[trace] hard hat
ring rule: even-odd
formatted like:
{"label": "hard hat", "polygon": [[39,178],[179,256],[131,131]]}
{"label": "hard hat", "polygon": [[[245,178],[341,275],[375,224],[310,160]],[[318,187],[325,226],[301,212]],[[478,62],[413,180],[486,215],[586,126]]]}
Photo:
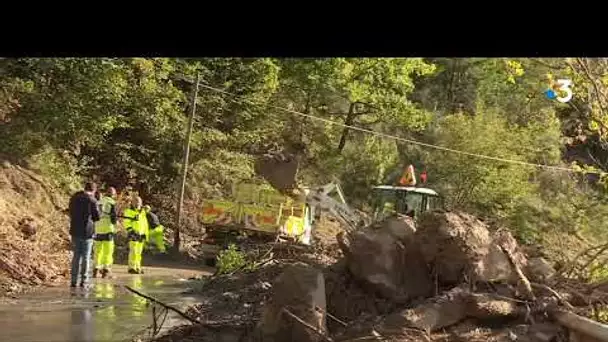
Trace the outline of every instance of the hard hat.
{"label": "hard hat", "polygon": [[151,210],[151,206],[149,205],[145,205],[144,208],[145,211],[150,211]]}

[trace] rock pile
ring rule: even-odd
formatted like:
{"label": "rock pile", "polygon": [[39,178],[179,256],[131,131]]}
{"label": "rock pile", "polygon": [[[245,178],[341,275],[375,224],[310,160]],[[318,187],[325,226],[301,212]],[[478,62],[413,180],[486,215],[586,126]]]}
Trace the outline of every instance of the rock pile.
{"label": "rock pile", "polygon": [[[240,331],[239,339],[250,341],[351,341],[374,340],[399,341],[486,341],[560,341],[566,330],[551,322],[547,314],[560,307],[574,308],[566,300],[582,294],[578,290],[569,293],[565,281],[558,288],[555,272],[547,261],[539,258],[528,259],[509,232],[505,230],[491,231],[483,222],[468,214],[453,212],[431,212],[422,216],[417,225],[408,217],[396,216],[351,234],[339,233],[336,240],[343,256],[332,263],[310,263],[312,252],[301,251],[296,255],[282,252],[270,263],[253,272],[212,279],[200,291],[203,295],[221,291],[234,292],[232,306],[247,306],[251,313],[245,320],[242,316],[222,319],[228,331]],[[204,329],[205,323],[198,328],[188,328],[190,338],[196,333],[200,340],[208,340],[212,335],[219,339],[217,321],[209,318],[218,305],[210,305],[211,299],[198,314],[202,321],[213,322],[213,332]],[[183,328],[158,340],[163,341],[183,340],[185,328]],[[291,255],[281,260],[280,255]]]}

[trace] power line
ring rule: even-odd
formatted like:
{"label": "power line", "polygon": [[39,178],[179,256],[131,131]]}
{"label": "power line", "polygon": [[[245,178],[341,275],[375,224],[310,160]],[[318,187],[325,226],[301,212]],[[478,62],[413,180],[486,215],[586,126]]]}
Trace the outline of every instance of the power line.
{"label": "power line", "polygon": [[[458,150],[442,146],[435,145],[414,140],[400,137],[356,126],[350,125],[305,113],[274,105],[268,104],[263,105],[296,115],[323,122],[331,125],[343,127],[369,134],[375,135],[383,138],[390,139],[430,148],[447,152],[459,154],[477,158],[527,166],[574,173],[580,173],[584,171],[564,167],[533,163],[522,161],[485,155]],[[243,99],[244,96],[228,92],[201,82],[199,86],[203,88],[234,97],[241,98],[241,101],[247,102],[254,105],[262,105],[248,99]],[[604,175],[608,173],[601,171],[585,171],[585,173]],[[237,101],[233,99],[231,101]]]}

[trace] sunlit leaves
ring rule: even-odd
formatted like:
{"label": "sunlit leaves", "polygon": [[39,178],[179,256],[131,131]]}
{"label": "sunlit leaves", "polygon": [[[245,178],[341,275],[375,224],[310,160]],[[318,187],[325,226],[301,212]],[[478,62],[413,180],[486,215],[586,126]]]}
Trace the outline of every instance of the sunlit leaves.
{"label": "sunlit leaves", "polygon": [[524,69],[521,63],[517,61],[513,60],[507,60],[506,63],[507,66],[508,78],[507,77],[508,82],[515,84],[516,83],[516,79],[524,74]]}
{"label": "sunlit leaves", "polygon": [[[428,152],[424,159],[433,178],[435,186],[444,193],[449,205],[479,210],[496,214],[511,210],[517,201],[535,190],[534,185],[529,183],[529,177],[536,169],[528,166],[437,151]],[[540,160],[547,162],[556,162],[559,158],[559,126],[555,124],[549,126],[522,128],[513,127],[505,120],[489,109],[474,116],[454,115],[442,119],[432,134],[436,144],[472,153],[525,162],[536,162]],[[536,137],[543,129],[544,136]]]}

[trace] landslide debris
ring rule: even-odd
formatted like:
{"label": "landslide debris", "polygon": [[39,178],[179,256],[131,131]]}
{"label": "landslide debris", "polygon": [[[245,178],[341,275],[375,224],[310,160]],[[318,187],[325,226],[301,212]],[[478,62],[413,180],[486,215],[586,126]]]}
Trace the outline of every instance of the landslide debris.
{"label": "landslide debris", "polygon": [[[537,257],[528,258],[511,234],[504,229],[492,231],[486,224],[469,214],[458,212],[431,212],[422,216],[415,226],[408,217],[398,215],[351,234],[339,233],[333,242],[325,240],[313,248],[281,244],[268,244],[272,255],[255,270],[213,277],[203,281],[197,292],[206,299],[188,312],[202,321],[198,326],[179,327],[156,341],[198,340],[247,341],[351,341],[374,340],[397,341],[534,341],[565,341],[566,331],[551,319],[551,313],[558,309],[567,309],[583,315],[590,302],[600,302],[608,299],[608,294],[570,280],[559,278],[548,262]],[[255,250],[265,250],[261,245]],[[266,252],[257,255],[270,255]]]}
{"label": "landslide debris", "polygon": [[[326,339],[319,332],[326,332],[326,298],[324,277],[320,270],[303,263],[297,263],[285,268],[275,281],[273,287],[273,294],[264,307],[262,319],[259,323],[255,333],[255,338],[262,341],[277,342],[283,341],[306,342],[319,342]],[[307,321],[307,325],[301,323]]]}
{"label": "landslide debris", "polygon": [[0,245],[0,296],[18,293],[32,286],[61,282],[68,275],[69,253],[69,237],[67,231],[67,216],[60,210],[67,207],[67,198],[53,188],[43,178],[24,168],[3,161],[0,165]]}

